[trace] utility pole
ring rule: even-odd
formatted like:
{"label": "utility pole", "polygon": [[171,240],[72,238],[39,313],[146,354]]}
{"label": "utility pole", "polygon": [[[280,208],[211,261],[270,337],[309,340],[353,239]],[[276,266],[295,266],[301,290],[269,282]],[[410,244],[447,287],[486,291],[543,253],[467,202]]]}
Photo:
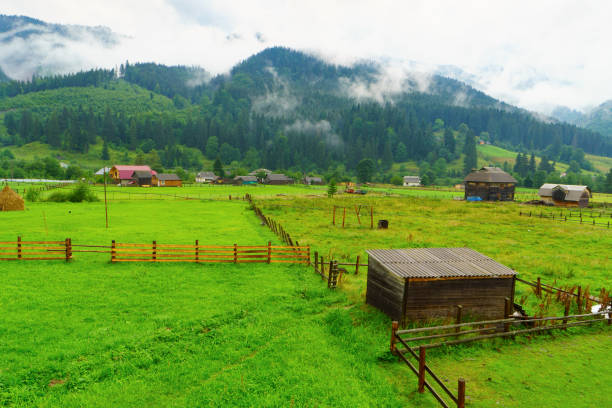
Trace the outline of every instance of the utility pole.
{"label": "utility pole", "polygon": [[108,229],[108,217],[107,198],[107,168],[108,167],[104,166],[104,193],[105,211],[106,225],[106,229]]}

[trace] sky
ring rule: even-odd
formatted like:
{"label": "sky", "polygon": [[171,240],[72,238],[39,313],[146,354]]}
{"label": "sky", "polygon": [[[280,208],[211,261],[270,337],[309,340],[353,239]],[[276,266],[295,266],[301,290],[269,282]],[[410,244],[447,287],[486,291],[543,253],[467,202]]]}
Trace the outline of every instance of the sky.
{"label": "sky", "polygon": [[[411,70],[428,71],[441,69],[449,76],[468,81],[475,87],[501,100],[532,110],[547,113],[560,104],[583,111],[612,98],[612,55],[609,51],[612,37],[612,1],[518,0],[474,1],[406,0],[402,1],[318,0],[299,1],[197,0],[1,0],[0,14],[25,15],[53,23],[104,26],[121,35],[119,43],[112,47],[90,46],[76,43],[53,58],[65,58],[74,70],[96,66],[113,67],[126,60],[131,62],[150,61],[167,64],[199,65],[214,74],[227,72],[233,65],[268,47],[281,45],[312,53],[332,63],[349,64],[362,60],[382,61],[389,66],[388,75],[400,76]],[[13,49],[6,47],[4,53],[17,52],[24,48],[15,43]],[[52,49],[52,41],[40,42],[39,47]]]}

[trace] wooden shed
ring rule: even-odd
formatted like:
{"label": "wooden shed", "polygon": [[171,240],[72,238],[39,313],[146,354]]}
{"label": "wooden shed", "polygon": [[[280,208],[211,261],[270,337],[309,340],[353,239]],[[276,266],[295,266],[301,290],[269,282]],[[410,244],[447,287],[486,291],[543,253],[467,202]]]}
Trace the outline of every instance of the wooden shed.
{"label": "wooden shed", "polygon": [[382,249],[368,250],[368,267],[366,303],[376,307],[386,314],[393,320],[397,320],[404,326],[411,321],[417,321],[455,316],[458,304],[463,307],[463,316],[484,319],[496,319],[504,317],[506,298],[514,302],[515,271],[474,250],[467,248],[418,248],[414,249]]}
{"label": "wooden shed", "polygon": [[542,185],[539,189],[538,193],[542,201],[546,203],[553,204],[557,206],[568,207],[578,207],[582,208],[587,207],[591,196],[591,190],[586,186],[574,185],[552,184],[548,183]]}
{"label": "wooden shed", "polygon": [[278,174],[271,173],[267,175],[265,180],[265,184],[276,185],[282,185],[293,184],[294,182],[295,181],[284,174],[278,173],[280,174]]}
{"label": "wooden shed", "polygon": [[181,178],[177,175],[172,173],[161,173],[152,176],[152,183],[154,186],[165,187],[182,187],[182,182]]}
{"label": "wooden shed", "polygon": [[468,200],[479,197],[483,201],[514,201],[515,186],[517,182],[512,176],[501,169],[497,167],[484,167],[479,170],[473,171],[465,177],[464,181],[465,187],[465,199]]}
{"label": "wooden shed", "polygon": [[132,173],[132,175],[133,185],[142,186],[151,186],[152,184],[152,172],[144,170],[137,170]]}

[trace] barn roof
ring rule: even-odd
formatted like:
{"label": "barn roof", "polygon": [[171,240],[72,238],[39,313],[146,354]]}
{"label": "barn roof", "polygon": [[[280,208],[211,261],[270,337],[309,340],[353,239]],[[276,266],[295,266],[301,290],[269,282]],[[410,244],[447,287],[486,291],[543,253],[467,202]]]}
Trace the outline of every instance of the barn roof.
{"label": "barn roof", "polygon": [[245,182],[257,182],[258,180],[256,176],[247,175],[245,176],[238,176],[234,177],[234,180],[239,181],[237,180],[241,180]]}
{"label": "barn roof", "polygon": [[515,179],[509,174],[505,172],[501,169],[497,167],[484,167],[479,170],[473,171],[465,177],[464,182],[482,182],[505,183],[517,183],[516,179]]}
{"label": "barn roof", "polygon": [[181,178],[177,175],[175,174],[161,173],[157,175],[156,174],[157,179],[161,181],[181,181]]}
{"label": "barn roof", "polygon": [[403,182],[406,183],[420,183],[421,181],[419,176],[403,176]]}
{"label": "barn roof", "polygon": [[218,175],[217,177],[213,172],[209,171],[204,171],[206,172],[199,172],[196,177],[203,178],[218,179]]}
{"label": "barn roof", "polygon": [[291,180],[289,177],[284,174],[275,174],[271,173],[267,175],[266,179],[269,180],[283,180],[281,181],[287,180]]}
{"label": "barn roof", "polygon": [[565,197],[565,201],[579,201],[582,196],[586,191],[590,197],[590,192],[587,186],[575,185],[554,184],[546,183],[541,186],[538,193],[541,197],[547,197],[552,196],[553,189],[562,189],[566,193]]}
{"label": "barn roof", "polygon": [[367,250],[369,257],[379,262],[388,271],[401,278],[423,278],[428,279],[482,277],[490,278],[512,276],[517,273],[509,268],[480,253],[469,248],[415,248],[413,249],[381,249]]}
{"label": "barn roof", "polygon": [[114,168],[118,171],[119,175],[119,179],[123,180],[130,179],[135,171],[147,171],[154,175],[158,174],[148,166],[144,165],[115,165]]}
{"label": "barn roof", "polygon": [[132,178],[148,178],[152,177],[152,175],[151,171],[141,170],[135,170],[137,171],[133,171]]}

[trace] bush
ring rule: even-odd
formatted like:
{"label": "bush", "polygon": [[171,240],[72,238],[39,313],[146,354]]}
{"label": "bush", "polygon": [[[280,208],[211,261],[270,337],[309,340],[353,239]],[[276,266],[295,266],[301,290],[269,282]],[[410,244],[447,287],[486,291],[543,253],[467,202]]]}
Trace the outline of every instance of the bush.
{"label": "bush", "polygon": [[51,194],[49,196],[46,201],[53,202],[81,202],[85,201],[90,202],[98,201],[97,197],[90,189],[88,184],[84,183],[79,183],[76,188],[70,191],[55,191]]}
{"label": "bush", "polygon": [[39,201],[40,197],[40,190],[36,188],[31,188],[26,191],[25,199],[29,202],[35,202]]}

